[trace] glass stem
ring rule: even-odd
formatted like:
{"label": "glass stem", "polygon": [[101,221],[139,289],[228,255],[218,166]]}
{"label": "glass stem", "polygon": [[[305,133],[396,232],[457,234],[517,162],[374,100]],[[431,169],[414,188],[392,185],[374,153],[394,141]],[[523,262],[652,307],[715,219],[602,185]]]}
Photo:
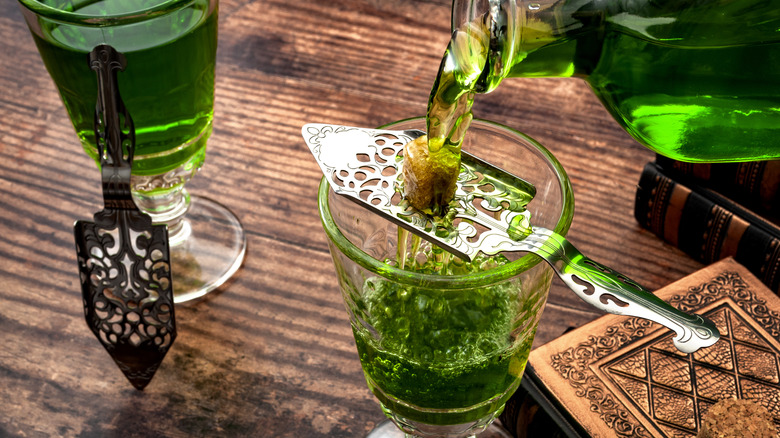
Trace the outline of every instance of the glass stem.
{"label": "glass stem", "polygon": [[139,208],[146,213],[150,215],[154,224],[162,224],[167,225],[169,241],[169,246],[174,246],[181,243],[186,240],[190,233],[190,229],[184,217],[190,206],[190,195],[184,188],[184,184],[180,184],[170,189],[162,191],[143,192],[139,191],[133,191],[134,199]]}

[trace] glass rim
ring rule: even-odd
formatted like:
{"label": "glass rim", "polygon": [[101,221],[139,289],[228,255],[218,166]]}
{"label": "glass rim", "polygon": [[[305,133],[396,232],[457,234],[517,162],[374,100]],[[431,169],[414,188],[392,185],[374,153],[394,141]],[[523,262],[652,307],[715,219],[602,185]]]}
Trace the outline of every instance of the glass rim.
{"label": "glass rim", "polygon": [[195,0],[168,0],[154,6],[133,11],[116,14],[98,15],[76,13],[67,11],[51,6],[42,3],[38,0],[17,0],[21,5],[36,14],[42,17],[64,23],[92,27],[100,27],[130,24],[143,21],[175,11],[187,6],[195,2]]}
{"label": "glass rim", "polygon": [[[415,273],[392,266],[376,259],[357,247],[342,233],[331,214],[328,197],[331,191],[329,181],[323,175],[318,190],[318,208],[323,227],[330,242],[349,258],[364,268],[392,281],[431,288],[454,289],[464,289],[488,284],[492,284],[509,279],[541,262],[541,258],[529,253],[507,264],[474,274],[441,276],[441,275]],[[492,121],[474,118],[471,123],[472,128],[476,125],[486,125],[522,139],[537,149],[550,164],[560,183],[562,194],[561,214],[553,231],[564,236],[570,227],[573,215],[574,201],[571,183],[562,165],[547,149],[534,139],[516,130]],[[424,120],[424,117],[414,117],[400,120],[381,126],[381,130],[393,125],[414,121]]]}

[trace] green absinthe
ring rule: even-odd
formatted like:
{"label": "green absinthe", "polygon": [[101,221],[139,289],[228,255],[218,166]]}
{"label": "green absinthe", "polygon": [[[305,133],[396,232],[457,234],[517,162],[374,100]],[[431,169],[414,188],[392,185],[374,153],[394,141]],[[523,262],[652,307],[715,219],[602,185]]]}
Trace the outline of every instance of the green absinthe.
{"label": "green absinthe", "polygon": [[[136,134],[136,145],[133,173],[139,175],[159,175],[182,166],[199,167],[205,155],[206,141],[210,135],[213,112],[215,59],[217,43],[217,2],[194,0],[189,4],[172,12],[141,21],[135,20],[100,25],[74,24],[40,18],[23,8],[33,35],[45,65],[56,85],[76,131],[87,153],[96,158],[94,126],[94,114],[97,95],[96,74],[88,68],[87,55],[98,44],[109,44],[126,56],[127,68],[117,74],[121,97],[134,122]],[[75,0],[71,2],[40,0],[43,4],[78,14],[101,16],[127,13],[146,9],[162,4],[163,0]]]}
{"label": "green absinthe", "polygon": [[[556,2],[526,3],[517,1],[515,10],[506,10],[515,18],[506,25],[511,31],[489,40],[489,21],[484,17],[474,19],[460,31],[470,33],[474,42],[457,51],[455,71],[462,69],[468,74],[454,75],[442,69],[439,77],[450,75],[459,80],[461,92],[489,92],[507,77],[581,77],[586,81],[617,122],[639,142],[662,155],[689,162],[731,162],[780,158],[780,13],[780,2],[751,0],[737,2],[684,0],[664,2],[610,0],[578,2],[565,0]],[[474,80],[473,67],[484,59],[479,80]],[[486,54],[488,43],[499,50]],[[500,1],[503,8],[516,0]],[[455,95],[451,86],[448,95]]]}
{"label": "green absinthe", "polygon": [[[406,419],[427,424],[443,425],[469,423],[499,412],[518,386],[527,361],[541,309],[546,299],[546,290],[524,290],[519,279],[465,290],[446,290],[406,285],[373,276],[364,283],[363,292],[355,307],[360,314],[357,319],[368,323],[371,328],[353,324],[354,335],[368,385],[387,410]],[[426,262],[421,265],[414,260],[420,258],[421,248],[415,245],[407,254],[405,270],[421,273],[447,275],[455,273],[477,272],[509,262],[501,256],[480,256],[471,263],[464,262],[435,247],[428,249]]]}

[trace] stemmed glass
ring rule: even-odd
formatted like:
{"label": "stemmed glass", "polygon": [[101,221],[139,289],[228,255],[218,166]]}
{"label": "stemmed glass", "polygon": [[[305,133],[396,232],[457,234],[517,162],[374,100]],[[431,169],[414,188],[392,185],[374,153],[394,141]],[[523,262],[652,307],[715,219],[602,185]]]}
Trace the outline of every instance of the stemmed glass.
{"label": "stemmed glass", "polygon": [[218,0],[18,0],[42,59],[54,82],[85,151],[98,162],[94,130],[97,81],[87,62],[87,54],[100,44],[109,45],[126,56],[127,66],[118,76],[120,95],[133,121],[135,133],[135,157],[133,162],[132,191],[137,205],[152,217],[154,224],[167,224],[171,255],[174,301],[181,302],[199,297],[220,286],[237,271],[244,257],[246,242],[241,224],[234,214],[214,200],[190,195],[184,186],[199,170],[204,163],[207,141],[212,131],[217,30]]}
{"label": "stemmed glass", "polygon": [[[396,436],[457,438],[474,436],[488,428],[520,383],[553,275],[551,268],[534,255],[503,254],[497,257],[485,257],[469,264],[403,231],[397,226],[333,192],[324,178],[318,193],[319,209],[368,386],[380,402],[383,411],[398,428],[381,424],[368,436],[372,438]],[[528,206],[534,224],[550,228],[563,236],[568,231],[573,211],[573,198],[569,180],[558,161],[538,143],[523,134],[492,122],[474,119],[466,136],[463,149],[525,179],[536,187],[537,193]],[[424,129],[426,120],[419,118],[397,122],[384,127],[391,130]]]}

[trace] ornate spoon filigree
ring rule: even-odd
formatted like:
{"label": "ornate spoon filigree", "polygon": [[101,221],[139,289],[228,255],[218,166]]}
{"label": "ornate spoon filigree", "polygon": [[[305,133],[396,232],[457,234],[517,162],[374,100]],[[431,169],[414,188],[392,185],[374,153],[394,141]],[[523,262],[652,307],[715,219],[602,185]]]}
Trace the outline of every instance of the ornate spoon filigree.
{"label": "ornate spoon filigree", "polygon": [[95,131],[101,164],[104,209],[94,215],[94,222],[77,221],[74,228],[85,315],[88,325],[134,387],[142,390],[151,380],[176,336],[167,229],[164,225],[153,225],[150,217],[139,210],[132,199],[130,181],[134,147],[134,133],[133,122],[120,97],[117,82],[117,71],[124,70],[126,61],[123,55],[109,46],[100,45],[89,54],[90,67],[98,74],[98,99],[95,116]]}
{"label": "ornate spoon filigree", "polygon": [[675,332],[674,343],[681,352],[690,353],[713,344],[720,338],[716,326],[706,318],[677,310],[632,280],[584,256],[565,238],[545,228],[530,226],[529,212],[524,207],[532,199],[521,194],[536,192],[530,184],[464,152],[455,197],[446,218],[433,217],[415,209],[402,199],[398,186],[401,175],[403,145],[425,133],[417,130],[394,131],[321,124],[306,124],[302,130],[302,135],[335,193],[345,196],[415,234],[466,260],[471,260],[479,252],[490,255],[505,251],[523,251],[537,254],[553,267],[558,276],[582,299],[597,308],[610,313],[640,317],[662,324]]}

